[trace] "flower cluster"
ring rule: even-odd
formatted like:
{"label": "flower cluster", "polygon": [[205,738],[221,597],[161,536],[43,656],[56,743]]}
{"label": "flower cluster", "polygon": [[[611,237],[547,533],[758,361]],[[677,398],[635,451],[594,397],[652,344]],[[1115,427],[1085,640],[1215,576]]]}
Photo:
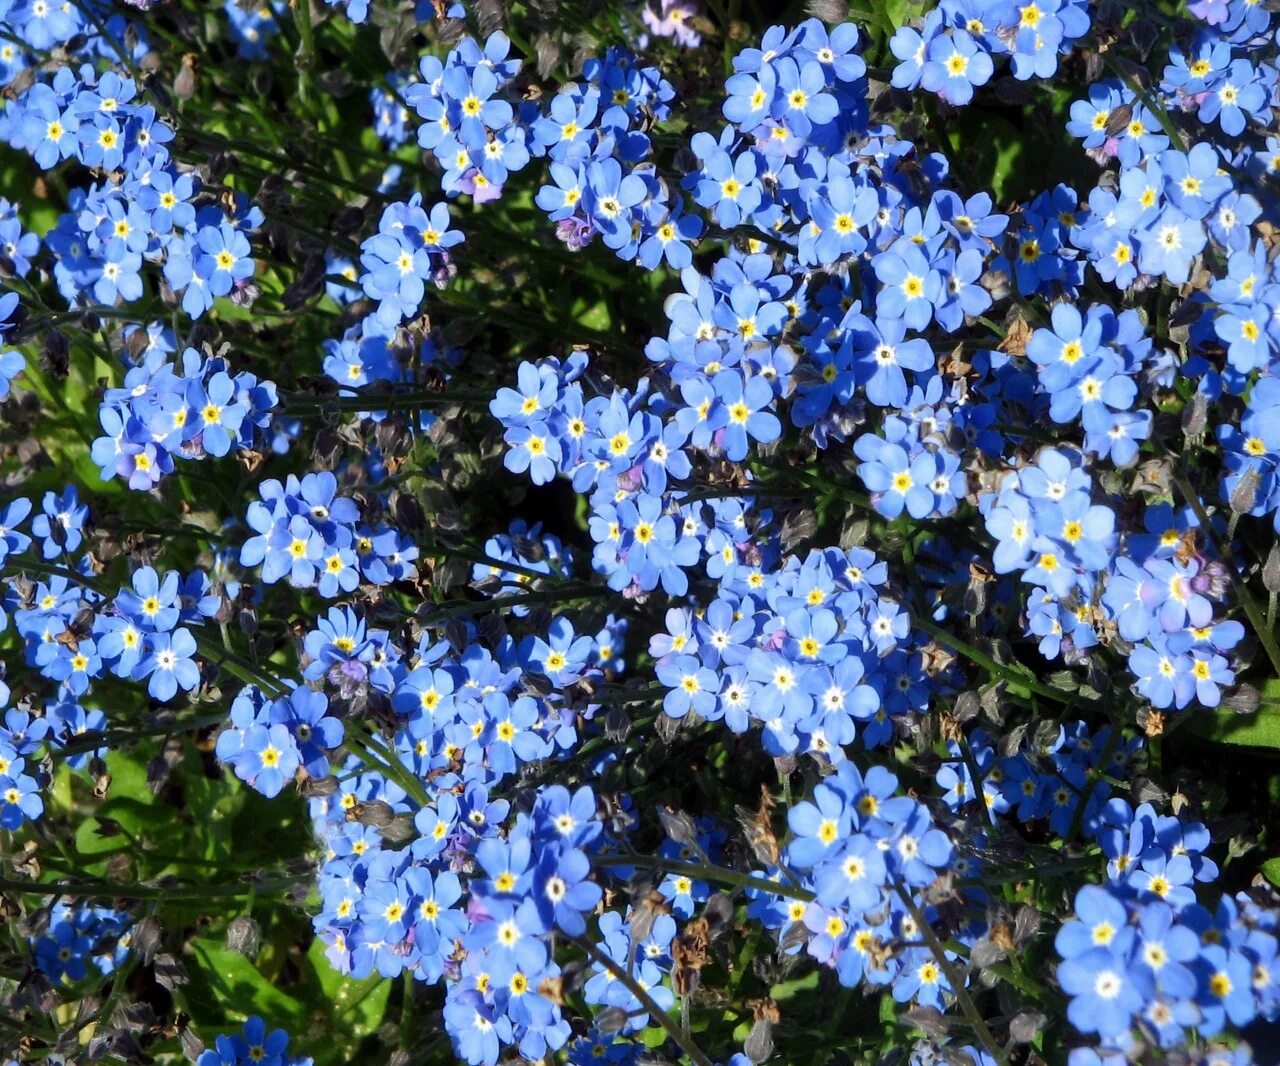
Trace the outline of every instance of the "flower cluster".
{"label": "flower cluster", "polygon": [[126,913],[105,907],[59,902],[54,904],[49,914],[47,929],[32,943],[35,967],[53,983],[71,982],[83,979],[90,968],[104,975],[112,974],[123,964],[130,950],[132,918]]}
{"label": "flower cluster", "polygon": [[1213,912],[1198,904],[1191,888],[1192,865],[1178,835],[1159,834],[1150,812],[1137,818],[1130,829],[1141,864],[1125,880],[1078,890],[1073,918],[1060,928],[1054,945],[1062,959],[1057,972],[1063,989],[1071,998],[1067,1013],[1074,1027],[1085,1033],[1097,1033],[1104,1046],[1121,1050],[1132,1044],[1131,1030],[1136,1026],[1154,1046],[1167,1049],[1185,1046],[1192,1028],[1212,1038],[1229,1025],[1243,1027],[1260,1017],[1273,1022],[1280,1013],[1280,987],[1272,970],[1277,950],[1274,916],[1257,910],[1245,894],[1223,897]]}
{"label": "flower cluster", "polygon": [[668,689],[663,706],[669,716],[680,718],[692,711],[708,720],[723,720],[733,732],[744,732],[753,724],[761,725],[764,749],[774,757],[807,752],[839,764],[858,734],[868,749],[885,743],[893,737],[893,717],[924,711],[928,698],[918,654],[913,653],[909,618],[895,599],[882,594],[886,570],[868,550],[814,552],[802,562],[791,556],[782,570],[767,575],[749,568],[730,581],[721,578],[720,592],[697,617],[688,609],[673,608],[667,615],[667,633],[654,636],[649,646],[658,679]]}
{"label": "flower cluster", "polygon": [[1058,67],[1059,57],[1070,55],[1078,41],[1089,33],[1091,20],[1090,4],[1076,0],[1031,0],[1025,3],[1002,0],[944,0],[928,13],[919,29],[904,27],[898,30],[890,42],[893,53],[900,61],[892,73],[892,85],[904,89],[924,88],[952,106],[969,104],[976,88],[985,85],[992,76],[997,58],[1008,57],[1011,72],[1017,80],[1052,77]]}
{"label": "flower cluster", "polygon": [[[320,877],[322,908],[314,922],[332,963],[344,974],[393,976],[405,972],[431,984],[447,980],[445,1023],[460,1057],[473,1064],[494,1062],[503,1046],[516,1045],[526,1057],[537,1058],[564,1045],[571,1033],[555,988],[560,972],[548,947],[552,932],[578,937],[586,929],[584,918],[601,899],[601,888],[591,880],[589,853],[597,849],[602,830],[590,788],[571,793],[558,785],[541,789],[531,811],[508,818],[509,806],[477,781],[458,794],[446,785],[411,818],[414,841],[397,849],[375,829],[352,824],[346,812],[378,803],[393,811],[405,811],[405,794],[381,777],[361,773],[333,800],[312,800],[317,827],[329,849]],[[511,726],[520,715],[517,710],[503,720]],[[410,721],[420,721],[431,713],[419,711]]]}
{"label": "flower cluster", "polygon": [[935,826],[927,808],[916,800],[900,794],[897,777],[878,765],[864,775],[848,760],[814,789],[813,800],[795,804],[787,814],[793,835],[782,856],[790,869],[806,872],[802,884],[815,898],[808,904],[760,894],[751,908],[785,943],[803,943],[808,954],[835,969],[842,985],[891,986],[894,1000],[941,1008],[952,993],[944,966],[929,947],[919,944],[921,914],[935,921],[937,915],[919,894],[951,865],[954,849],[948,835]]}
{"label": "flower cluster", "polygon": [[54,260],[54,273],[60,293],[71,306],[89,303],[110,306],[139,299],[144,293],[143,272],[146,263],[162,263],[164,282],[181,297],[184,312],[195,319],[207,311],[218,296],[251,301],[254,264],[246,234],[261,224],[262,214],[241,196],[228,211],[218,204],[196,205],[200,187],[194,175],[174,162],[167,147],[175,132],[150,104],[140,102],[135,81],[110,71],[98,77],[88,64],[78,71],[62,66],[49,81],[35,81],[19,99],[9,104],[0,132],[12,147],[27,151],[43,171],[70,159],[114,178],[71,193],[69,207],[44,241]]}
{"label": "flower cluster", "polygon": [[504,33],[495,33],[486,40],[483,50],[469,36],[450,52],[443,64],[433,56],[423,58],[420,69],[421,80],[404,88],[402,97],[423,122],[416,133],[419,145],[433,154],[445,172],[440,185],[447,194],[467,193],[480,203],[500,197],[509,174],[523,169],[530,161],[525,125],[517,120],[517,113],[510,100],[509,82],[519,73],[521,61],[507,59],[511,43]]}
{"label": "flower cluster", "polygon": [[104,435],[94,442],[91,455],[104,480],[120,477],[132,490],[150,490],[173,471],[174,460],[225,456],[233,450],[245,451],[260,447],[278,401],[275,385],[244,371],[232,374],[226,359],[186,349],[178,365],[168,359],[173,346],[162,330],[138,332],[146,340],[137,365],[126,373],[122,387],[106,390],[98,413]]}
{"label": "flower cluster", "polygon": [[316,588],[326,599],[353,591],[362,580],[376,585],[414,578],[417,548],[389,525],[371,525],[354,499],[338,494],[337,478],[327,471],[305,475],[301,480],[291,474],[284,484],[271,478],[259,487],[260,500],[249,505],[245,520],[252,533],[238,552],[241,566],[261,567],[261,578],[267,585],[285,579],[296,589]]}
{"label": "flower cluster", "polygon": [[[409,202],[393,204],[385,209],[380,220],[378,234],[367,239],[361,246],[361,262],[364,272],[359,279],[366,295],[379,302],[375,320],[384,330],[393,329],[403,320],[414,316],[422,302],[427,281],[442,285],[448,278],[449,250],[464,239],[460,232],[451,229],[448,207],[442,203],[434,205],[429,212],[421,207],[421,196],[415,195]],[[360,364],[352,363],[348,371],[349,384],[362,384],[367,373]]]}
{"label": "flower cluster", "polygon": [[[934,778],[937,787],[943,790],[942,801],[950,810],[961,813],[976,803],[989,822],[1006,813],[1024,825],[1046,825],[1051,833],[1068,840],[1079,833],[1090,839],[1097,839],[1112,789],[1102,775],[1128,774],[1142,745],[1140,738],[1123,739],[1108,725],[1092,732],[1083,721],[1074,721],[1020,745],[1010,754],[998,755],[986,731],[979,727],[970,734],[964,751],[956,740],[948,743],[948,757]],[[981,869],[981,863],[969,861],[966,872],[975,873]]]}
{"label": "flower cluster", "polygon": [[[1247,707],[1265,655],[1275,669],[1275,565],[1250,556],[1280,523],[1280,271],[1274,251],[1280,86],[1272,11],[1250,0],[1196,0],[1138,79],[1120,57],[1118,13],[1082,0],[947,0],[889,36],[893,87],[964,107],[992,81],[1013,101],[1061,68],[1092,76],[1066,127],[1101,171],[1086,195],[1060,182],[1009,205],[923,139],[940,124],[895,117],[909,94],[873,91],[868,37],[852,24],[776,26],[736,55],[710,107],[679,104],[675,83],[641,54],[614,44],[550,92],[528,70],[555,70],[552,33],[527,56],[517,30],[466,36],[459,4],[326,0],[359,30],[303,3],[291,73],[322,143],[341,128],[340,79],[314,79],[315,42],[379,42],[397,68],[350,97],[372,113],[360,172],[331,140],[338,189],[319,192],[311,146],[266,148],[257,208],[217,121],[200,126],[151,78],[150,43],[101,4],[0,0],[4,141],[28,154],[62,199],[38,236],[1,200],[0,399],[22,433],[38,417],[16,377],[54,399],[74,357],[58,322],[122,351],[104,384],[88,458],[129,504],[172,506],[163,526],[142,526],[60,480],[0,506],[0,629],[28,669],[13,692],[0,680],[0,830],[48,829],[49,760],[99,774],[120,686],[131,685],[162,730],[177,722],[177,702],[225,705],[226,720],[203,733],[219,765],[262,797],[305,796],[318,850],[314,934],[337,972],[441,985],[443,1026],[459,1059],[633,1063],[661,1024],[688,1055],[694,1029],[673,1024],[732,929],[773,937],[773,956],[734,982],[818,965],[925,1024],[958,1001],[970,1018],[996,982],[1022,987],[1048,897],[1076,903],[1053,937],[1066,1019],[1041,1044],[1079,1042],[1072,1062],[1120,1062],[1280,1019],[1275,896],[1229,882],[1212,856],[1219,796],[1167,798],[1137,779],[1172,711],[1211,725],[1224,702]],[[656,327],[504,361],[483,350],[508,329],[468,261],[530,200],[550,221],[565,279],[592,276],[599,243],[666,295]],[[116,972],[129,948],[129,914],[58,903],[31,948],[37,969],[58,987]],[[222,48],[250,71],[295,42],[286,4],[225,2]],[[918,1046],[912,1061],[1001,1062],[1031,1023],[1004,1003],[992,1022]],[[695,4],[654,0],[631,21],[696,84],[703,36]],[[256,1017],[198,1057],[200,1066],[306,1066]],[[678,739],[701,745],[689,782],[654,781],[653,754],[679,768]],[[712,815],[675,805],[703,791],[708,748],[721,760]],[[723,813],[765,768],[760,810],[737,807],[745,852]],[[191,480],[232,454],[197,525]],[[278,358],[276,320],[326,331]],[[734,1066],[764,1061],[770,998]],[[324,422],[309,456],[292,446],[310,417]],[[529,500],[532,520],[493,512],[506,498]],[[46,331],[40,361],[7,350]],[[186,60],[174,96],[201,98]]]}
{"label": "flower cluster", "polygon": [[[30,0],[6,0],[0,7],[0,14],[10,35],[4,53],[0,58],[0,77],[7,83],[33,64],[31,52],[43,52],[67,45],[75,45],[73,53],[88,58],[118,58],[112,47],[124,39],[127,21],[104,0],[87,0],[81,5],[41,3]],[[147,52],[146,41],[136,40],[133,59],[139,58]]]}
{"label": "flower cluster", "polygon": [[[49,730],[49,721],[43,718],[32,719],[30,715],[14,709],[6,712],[3,726],[0,730],[0,828],[12,831],[19,829],[24,821],[38,819],[44,812],[44,802],[40,794],[40,781],[28,771],[27,761],[37,755],[39,747]],[[8,706],[10,695],[8,687],[0,680],[0,705]]]}
{"label": "flower cluster", "polygon": [[242,1033],[218,1034],[214,1048],[203,1050],[195,1060],[198,1066],[310,1066],[312,1060],[308,1057],[289,1054],[290,1035],[284,1029],[276,1029],[268,1032],[266,1024],[260,1016],[252,1015],[246,1020]]}
{"label": "flower cluster", "polygon": [[325,694],[304,686],[297,686],[285,697],[269,702],[254,688],[243,689],[232,703],[229,727],[219,734],[216,750],[217,758],[231,767],[239,778],[269,798],[278,794],[299,768],[315,778],[324,778],[330,769],[329,753],[340,746],[344,733],[342,721],[328,713],[329,702]]}
{"label": "flower cluster", "polygon": [[[462,3],[445,0],[415,0],[412,8],[414,17],[419,22],[425,22],[437,16],[452,19],[465,17],[465,9]],[[355,24],[363,23],[369,18],[371,0],[324,0],[327,5],[340,11]]]}
{"label": "flower cluster", "polygon": [[[421,121],[416,133],[419,146],[432,152],[444,171],[441,188],[448,195],[468,194],[479,204],[500,197],[510,175],[524,169],[535,155],[549,158],[551,183],[541,188],[536,201],[556,224],[558,236],[575,250],[598,236],[623,259],[638,259],[651,269],[664,260],[679,268],[692,258],[687,243],[701,232],[696,218],[683,216],[679,199],[673,200],[646,160],[652,153],[652,140],[640,127],[645,117],[660,120],[668,116],[674,91],[655,68],[639,66],[631,52],[617,48],[585,64],[584,78],[555,93],[544,110],[512,92],[522,63],[508,58],[511,43],[503,33],[494,33],[481,46],[468,36],[442,62],[428,55],[420,64],[421,79],[396,91]],[[374,103],[388,108],[380,122],[392,144],[404,138],[404,117],[383,94]]]}

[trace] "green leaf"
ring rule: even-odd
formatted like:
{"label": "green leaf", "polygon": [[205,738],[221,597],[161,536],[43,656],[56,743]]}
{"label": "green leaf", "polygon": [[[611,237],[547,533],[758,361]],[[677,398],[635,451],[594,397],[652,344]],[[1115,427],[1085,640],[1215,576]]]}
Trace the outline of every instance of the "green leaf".
{"label": "green leaf", "polygon": [[952,123],[947,131],[956,154],[958,165],[972,181],[990,189],[998,203],[1003,199],[1004,186],[1011,176],[1022,152],[1025,142],[1024,134],[1008,120],[989,111],[965,115],[962,120]]}
{"label": "green leaf", "polygon": [[178,826],[172,812],[158,805],[146,782],[146,761],[149,747],[144,745],[131,755],[109,750],[105,762],[112,781],[108,798],[97,806],[92,816],[80,820],[75,833],[75,848],[80,855],[93,856],[101,853],[118,851],[128,843],[126,838],[104,836],[99,833],[100,819],[109,819],[118,823],[129,834],[135,837],[146,835],[153,844],[156,831],[171,836]]}
{"label": "green leaf", "polygon": [[910,15],[910,5],[908,0],[883,0],[877,7],[883,20],[890,31],[890,36],[905,24]]}
{"label": "green leaf", "polygon": [[641,1032],[640,1039],[646,1048],[654,1049],[663,1046],[669,1037],[666,1031],[657,1021],[653,1021]]}
{"label": "green leaf", "polygon": [[1190,732],[1216,743],[1280,750],[1280,680],[1272,679],[1264,684],[1258,710],[1252,714],[1237,714],[1227,710],[1203,710],[1194,712],[1186,727]]}
{"label": "green leaf", "polygon": [[880,997],[878,1009],[878,1019],[881,1023],[890,1024],[896,1023],[898,1015],[903,1008],[887,993]]}
{"label": "green leaf", "polygon": [[255,1012],[268,1020],[271,1026],[283,1027],[294,1033],[303,1032],[310,1026],[304,1006],[261,974],[249,958],[226,948],[222,937],[195,937],[191,942],[190,982],[184,997],[187,1009],[197,1024],[212,1033]]}
{"label": "green leaf", "polygon": [[591,330],[606,331],[611,328],[611,316],[608,306],[603,300],[579,312],[577,316],[579,322]]}
{"label": "green leaf", "polygon": [[307,996],[309,1001],[314,999],[320,1008],[307,1034],[305,1043],[318,1066],[349,1062],[360,1042],[378,1029],[386,1012],[392,982],[376,974],[362,980],[354,980],[339,973],[325,956],[325,942],[315,938],[306,954],[312,970],[311,976],[318,988],[318,997]]}
{"label": "green leaf", "polygon": [[214,778],[205,776],[198,765],[198,759],[191,758],[183,776],[183,790],[186,808],[201,828],[198,838],[201,857],[211,860],[235,858],[232,831],[235,819],[245,804],[245,788],[229,774]]}
{"label": "green leaf", "polygon": [[1275,886],[1280,887],[1280,858],[1273,858],[1263,863],[1261,867],[1262,874]]}
{"label": "green leaf", "polygon": [[779,983],[772,988],[770,995],[775,1001],[784,1002],[796,996],[798,993],[815,990],[818,984],[819,974],[816,969],[799,978]]}

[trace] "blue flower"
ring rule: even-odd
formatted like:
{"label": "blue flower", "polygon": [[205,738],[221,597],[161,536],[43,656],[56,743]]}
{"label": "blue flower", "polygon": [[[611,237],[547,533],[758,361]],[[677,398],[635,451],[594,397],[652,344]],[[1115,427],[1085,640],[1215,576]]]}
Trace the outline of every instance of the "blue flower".
{"label": "blue flower", "polygon": [[701,664],[697,658],[691,655],[681,655],[668,662],[660,663],[657,669],[658,678],[669,690],[663,701],[663,710],[671,718],[684,718],[691,710],[706,718],[714,707],[719,686],[715,673]]}
{"label": "blue flower", "polygon": [[933,306],[939,299],[941,288],[941,276],[920,248],[910,245],[879,254],[872,261],[872,266],[881,285],[876,298],[876,318],[902,319],[906,326],[916,330],[924,330],[933,318]]}
{"label": "blue flower", "polygon": [[191,410],[184,436],[192,438],[198,435],[205,452],[216,457],[226,456],[236,441],[246,414],[245,406],[238,402],[235,381],[223,371],[215,374],[204,384],[193,380],[188,387],[186,398]]}
{"label": "blue flower", "polygon": [[603,895],[602,888],[589,879],[592,869],[590,861],[584,852],[571,848],[558,855],[553,849],[545,851],[534,872],[533,897],[540,910],[545,924],[556,926],[571,936],[582,935],[586,927],[583,915],[591,913]]}
{"label": "blue flower", "polygon": [[833,166],[824,195],[811,200],[809,206],[814,224],[802,230],[800,244],[801,261],[810,264],[832,264],[846,256],[861,254],[867,247],[866,237],[859,231],[874,219],[879,209],[880,201],[875,189],[856,183],[848,174],[841,174]]}
{"label": "blue flower", "polygon": [[237,776],[263,795],[269,798],[277,796],[299,767],[299,753],[292,733],[284,724],[253,724],[245,732],[240,752],[230,762]]}
{"label": "blue flower", "polygon": [[1097,1033],[1106,1038],[1118,1037],[1130,1028],[1133,1016],[1143,1005],[1146,998],[1125,957],[1105,947],[1095,947],[1062,962],[1057,971],[1059,983],[1071,998],[1068,1008],[1068,1017],[1074,1027],[1082,1033]]}
{"label": "blue flower", "polygon": [[277,1029],[268,1033],[265,1021],[255,1014],[246,1020],[242,1034],[221,1034],[217,1036],[214,1049],[208,1049],[202,1052],[196,1061],[198,1066],[288,1066],[285,1055],[290,1037],[284,1029]]}
{"label": "blue flower", "polygon": [[495,1066],[504,1043],[509,1042],[511,1035],[511,1024],[504,1014],[495,1015],[479,993],[472,989],[451,994],[446,999],[444,1010],[445,1025],[453,1041],[455,1052],[471,1066]]}
{"label": "blue flower", "polygon": [[905,339],[907,325],[905,321],[888,317],[871,320],[859,315],[853,325],[854,361],[864,382],[867,398],[877,406],[893,408],[900,407],[908,400],[908,386],[904,368],[919,373],[932,369],[936,362],[932,347],[923,338]]}
{"label": "blue flower", "polygon": [[702,164],[699,174],[688,179],[694,190],[694,199],[702,207],[713,209],[717,225],[731,229],[745,218],[750,218],[762,200],[762,190],[757,178],[756,155],[749,149],[741,150],[735,158],[728,153],[733,141],[733,129],[727,126],[719,141],[706,132],[696,133],[691,140],[691,148]]}
{"label": "blue flower", "polygon": [[590,163],[587,170],[586,208],[595,227],[608,247],[620,253],[633,242],[632,225],[635,210],[648,194],[648,189],[643,178],[636,173],[624,174],[620,165],[615,159],[609,158]]}
{"label": "blue flower", "polygon": [[990,78],[994,68],[989,54],[981,48],[965,30],[955,29],[949,35],[935,37],[929,44],[926,52],[927,60],[921,71],[921,86],[928,91],[937,93],[947,102],[957,105],[968,104],[973,97],[973,87],[984,85]]}
{"label": "blue flower", "polygon": [[733,124],[744,129],[753,129],[761,125],[769,117],[777,91],[777,76],[773,67],[766,65],[755,71],[735,74],[724,83],[727,97],[723,107],[723,115]]}
{"label": "blue flower", "polygon": [[719,439],[728,459],[737,462],[747,459],[750,439],[762,443],[769,443],[781,436],[781,425],[777,417],[769,410],[773,403],[773,389],[762,376],[745,378],[737,371],[725,370],[715,376],[712,384],[724,412],[724,420]]}
{"label": "blue flower", "polygon": [[199,670],[194,661],[197,645],[194,637],[185,628],[178,628],[171,633],[157,632],[146,635],[146,653],[137,664],[132,675],[136,681],[148,676],[148,692],[153,698],[163,701],[171,700],[180,688],[184,691],[191,691],[199,681]]}
{"label": "blue flower", "polygon": [[568,685],[578,680],[586,665],[592,646],[591,637],[577,635],[571,621],[566,616],[557,616],[548,627],[546,639],[531,637],[521,649],[528,666],[535,668],[558,685]]}
{"label": "blue flower", "polygon": [[1166,193],[1174,205],[1190,219],[1204,219],[1215,205],[1233,187],[1230,175],[1220,172],[1220,160],[1218,154],[1210,144],[1204,142],[1193,145],[1187,153],[1171,150],[1162,153],[1159,160],[1166,184]]}
{"label": "blue flower", "polygon": [[1162,638],[1153,635],[1147,643],[1137,645],[1129,656],[1129,669],[1137,679],[1136,690],[1156,707],[1161,709],[1175,706],[1180,709],[1186,706],[1194,693],[1195,682],[1191,673],[1192,661],[1189,656],[1172,652]]}
{"label": "blue flower", "polygon": [[1269,116],[1268,93],[1257,71],[1248,60],[1243,58],[1234,60],[1218,84],[1203,95],[1197,116],[1202,122],[1209,123],[1216,119],[1224,132],[1233,137],[1243,133],[1247,123],[1246,116],[1263,123]]}
{"label": "blue flower", "polygon": [[778,80],[772,111],[774,117],[783,120],[791,131],[799,137],[807,137],[814,126],[819,126],[833,121],[840,110],[835,95],[826,92],[826,75],[820,63],[811,60],[798,65],[794,59],[784,58],[777,65]]}
{"label": "blue flower", "polygon": [[74,553],[80,546],[83,540],[83,526],[88,516],[88,507],[79,503],[77,488],[70,484],[60,496],[51,491],[43,494],[40,512],[32,521],[32,533],[41,540],[41,550],[44,558],[51,560],[65,553]]}
{"label": "blue flower", "polygon": [[514,473],[522,473],[527,470],[534,484],[546,484],[555,478],[562,452],[560,443],[544,421],[527,426],[516,426],[505,431],[504,440],[509,447],[504,458],[505,467]]}
{"label": "blue flower", "polygon": [[935,500],[931,485],[938,472],[937,460],[932,453],[924,452],[912,457],[900,445],[887,442],[871,434],[865,434],[855,444],[855,454],[864,461],[858,465],[858,474],[870,492],[877,510],[887,518],[896,518],[905,508],[913,518],[924,518],[934,510]]}
{"label": "blue flower", "polygon": [[889,43],[892,52],[900,61],[894,69],[890,83],[897,88],[914,89],[920,85],[929,46],[942,30],[943,12],[939,9],[932,9],[926,15],[919,30],[905,24],[895,32]]}
{"label": "blue flower", "polygon": [[42,816],[45,806],[40,795],[38,780],[24,772],[25,764],[23,759],[5,759],[6,767],[0,774],[0,827],[11,832],[17,831],[25,821],[35,821]]}
{"label": "blue flower", "polygon": [[292,734],[296,743],[299,761],[308,774],[317,778],[323,778],[329,771],[328,752],[337,749],[341,744],[345,733],[341,720],[327,714],[329,702],[325,694],[299,685],[287,697],[272,704],[269,714],[271,723],[286,726]]}
{"label": "blue flower", "polygon": [[1207,239],[1202,225],[1193,219],[1188,218],[1172,207],[1167,207],[1150,226],[1138,234],[1140,244],[1139,265],[1144,272],[1164,275],[1175,284],[1184,283],[1189,278],[1191,262],[1204,247]]}
{"label": "blue flower", "polygon": [[11,382],[26,369],[26,359],[19,351],[0,351],[0,402],[5,399],[11,394]]}
{"label": "blue flower", "polygon": [[243,233],[226,221],[222,221],[216,226],[201,227],[196,236],[196,244],[202,254],[198,257],[197,266],[201,276],[207,279],[210,292],[214,296],[225,296],[229,294],[234,284],[253,275],[255,265],[250,255],[249,242]]}
{"label": "blue flower", "polygon": [[178,592],[179,574],[175,571],[167,572],[162,581],[152,567],[144,566],[135,571],[132,581],[132,589],[121,590],[115,601],[115,609],[146,632],[168,632],[177,625],[179,618]]}
{"label": "blue flower", "polygon": [[1133,931],[1128,928],[1128,916],[1124,903],[1111,891],[1100,886],[1086,885],[1077,891],[1074,903],[1074,919],[1063,924],[1056,935],[1055,947],[1059,955],[1065,959],[1077,958],[1097,948],[1126,951],[1133,940]]}
{"label": "blue flower", "polygon": [[22,116],[22,132],[25,143],[40,168],[46,170],[77,153],[79,145],[79,118],[71,107],[60,106],[56,93],[47,85],[37,82],[25,95]]}

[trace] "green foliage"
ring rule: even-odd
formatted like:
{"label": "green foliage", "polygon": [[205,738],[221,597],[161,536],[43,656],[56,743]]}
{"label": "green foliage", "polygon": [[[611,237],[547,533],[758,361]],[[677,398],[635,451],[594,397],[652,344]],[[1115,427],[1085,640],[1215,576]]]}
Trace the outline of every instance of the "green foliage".
{"label": "green foliage", "polygon": [[1186,725],[1189,730],[1215,743],[1269,749],[1280,752],[1280,680],[1272,678],[1263,684],[1257,710],[1250,713],[1235,713],[1227,708],[1211,713],[1205,712],[1192,717]]}

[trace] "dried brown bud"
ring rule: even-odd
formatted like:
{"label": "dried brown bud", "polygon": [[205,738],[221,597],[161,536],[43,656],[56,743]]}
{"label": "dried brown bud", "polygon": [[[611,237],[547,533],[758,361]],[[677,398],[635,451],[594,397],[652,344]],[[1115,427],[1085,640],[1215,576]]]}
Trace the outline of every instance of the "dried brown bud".
{"label": "dried brown bud", "polygon": [[195,95],[197,86],[197,75],[198,55],[194,53],[187,53],[182,58],[180,70],[174,80],[174,94],[181,100],[189,100]]}

